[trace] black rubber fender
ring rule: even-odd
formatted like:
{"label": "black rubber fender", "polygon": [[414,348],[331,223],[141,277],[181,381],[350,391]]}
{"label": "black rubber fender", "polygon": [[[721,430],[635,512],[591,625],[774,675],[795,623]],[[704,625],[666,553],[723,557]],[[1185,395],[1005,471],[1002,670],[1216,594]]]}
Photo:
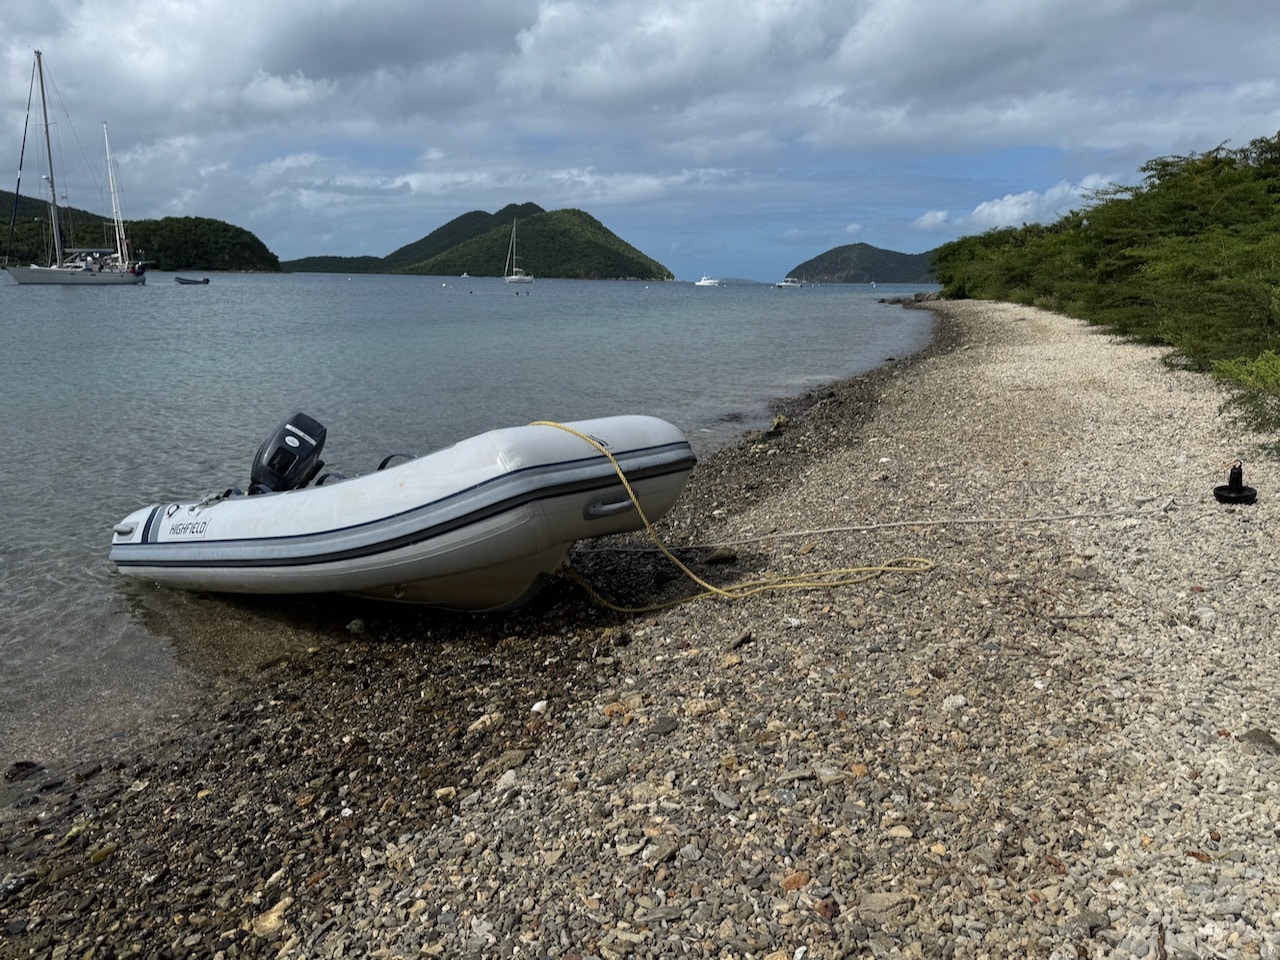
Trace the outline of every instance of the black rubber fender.
{"label": "black rubber fender", "polygon": [[1252,504],[1256,502],[1257,492],[1255,488],[1243,485],[1236,487],[1229,485],[1221,485],[1214,488],[1214,496],[1220,503],[1235,504]]}
{"label": "black rubber fender", "polygon": [[1241,461],[1237,460],[1229,464],[1228,483],[1214,487],[1214,496],[1220,503],[1237,504],[1253,504],[1257,498],[1257,493],[1256,489],[1243,484],[1243,470]]}

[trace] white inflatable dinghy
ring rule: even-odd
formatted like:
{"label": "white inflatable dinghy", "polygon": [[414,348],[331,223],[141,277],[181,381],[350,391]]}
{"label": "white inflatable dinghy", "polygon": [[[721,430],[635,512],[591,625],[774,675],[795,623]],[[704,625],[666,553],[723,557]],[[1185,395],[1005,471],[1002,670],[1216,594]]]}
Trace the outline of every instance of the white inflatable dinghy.
{"label": "white inflatable dinghy", "polygon": [[[157,504],[137,510],[116,525],[109,557],[121,574],[184,589],[255,594],[344,593],[472,611],[506,610],[530,599],[563,562],[574,541],[644,528],[643,522],[618,474],[620,469],[651,522],[666,513],[681,493],[697,459],[679,429],[653,416],[615,416],[560,425],[546,423],[491,431],[437,452],[390,466],[386,459],[376,472],[353,478],[319,474],[326,427],[301,412],[282,424],[257,452],[248,493],[233,488],[194,502]],[[613,457],[613,463],[585,437],[591,438]]]}

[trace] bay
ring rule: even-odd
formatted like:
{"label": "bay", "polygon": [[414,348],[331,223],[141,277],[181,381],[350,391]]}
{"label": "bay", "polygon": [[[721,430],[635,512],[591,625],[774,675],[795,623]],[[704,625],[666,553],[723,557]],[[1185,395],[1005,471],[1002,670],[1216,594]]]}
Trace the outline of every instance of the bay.
{"label": "bay", "polygon": [[[369,471],[388,453],[423,454],[494,427],[630,413],[659,415],[681,427],[702,455],[768,422],[770,401],[861,373],[922,348],[931,334],[931,314],[880,302],[931,286],[833,285],[784,290],[756,283],[705,288],[686,283],[540,281],[517,290],[495,278],[212,274],[209,285],[176,285],[171,274],[150,273],[145,286],[96,289],[1,285],[0,461],[5,481],[0,513],[7,534],[0,542],[0,759],[74,757],[93,738],[122,736],[181,704],[206,679],[251,654],[235,645],[243,619],[264,615],[285,648],[293,632],[288,605],[265,600],[253,607],[210,595],[191,595],[125,582],[106,560],[112,524],[139,506],[244,485],[257,446],[283,418],[302,410],[327,425],[326,465],[350,475]],[[225,641],[195,643],[211,622],[223,624]]]}

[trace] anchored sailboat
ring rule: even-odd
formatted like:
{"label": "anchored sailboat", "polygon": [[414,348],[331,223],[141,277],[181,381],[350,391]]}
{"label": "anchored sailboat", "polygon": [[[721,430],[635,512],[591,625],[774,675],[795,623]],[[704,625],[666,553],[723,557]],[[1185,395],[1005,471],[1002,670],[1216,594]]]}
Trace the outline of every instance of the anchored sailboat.
{"label": "anchored sailboat", "polygon": [[[59,217],[59,211],[54,171],[42,54],[36,50],[32,82],[33,90],[38,79],[44,126],[45,151],[49,164],[47,177],[50,192],[48,206],[54,249],[53,258],[47,266],[34,265],[24,266],[6,265],[7,272],[20,284],[124,285],[145,283],[144,264],[130,258],[129,247],[122,216],[106,124],[103,125],[115,237],[115,247],[64,247]],[[10,223],[9,243],[11,249],[16,218],[18,189],[15,189],[14,217]],[[19,188],[21,181],[21,168],[18,179]]]}
{"label": "anchored sailboat", "polygon": [[534,278],[517,265],[517,258],[515,254],[515,235],[516,221],[514,218],[506,265],[504,269],[504,280],[509,283],[534,283]]}

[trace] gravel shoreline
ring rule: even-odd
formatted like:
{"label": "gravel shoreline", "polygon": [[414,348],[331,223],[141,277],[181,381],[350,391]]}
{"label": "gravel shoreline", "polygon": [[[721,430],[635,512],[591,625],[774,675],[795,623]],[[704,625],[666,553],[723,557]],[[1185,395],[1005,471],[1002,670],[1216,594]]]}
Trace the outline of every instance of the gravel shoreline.
{"label": "gravel shoreline", "polygon": [[[774,429],[705,459],[660,532],[684,562],[713,583],[864,567],[863,582],[621,614],[590,603],[576,584],[560,580],[532,605],[505,617],[468,618],[334,602],[291,621],[294,651],[230,679],[161,736],[62,764],[20,759],[0,779],[0,957],[674,957],[1276,957],[1280,956],[1280,654],[1277,650],[1275,466],[1217,412],[1223,394],[1209,379],[1165,368],[1159,350],[1121,343],[1074,320],[1022,306],[966,302],[928,304],[941,318],[935,347],[909,360],[787,403]],[[679,598],[693,587],[638,537],[576,550],[573,565],[597,588],[625,605]],[[1211,494],[1238,456],[1259,503],[1224,507]]]}

